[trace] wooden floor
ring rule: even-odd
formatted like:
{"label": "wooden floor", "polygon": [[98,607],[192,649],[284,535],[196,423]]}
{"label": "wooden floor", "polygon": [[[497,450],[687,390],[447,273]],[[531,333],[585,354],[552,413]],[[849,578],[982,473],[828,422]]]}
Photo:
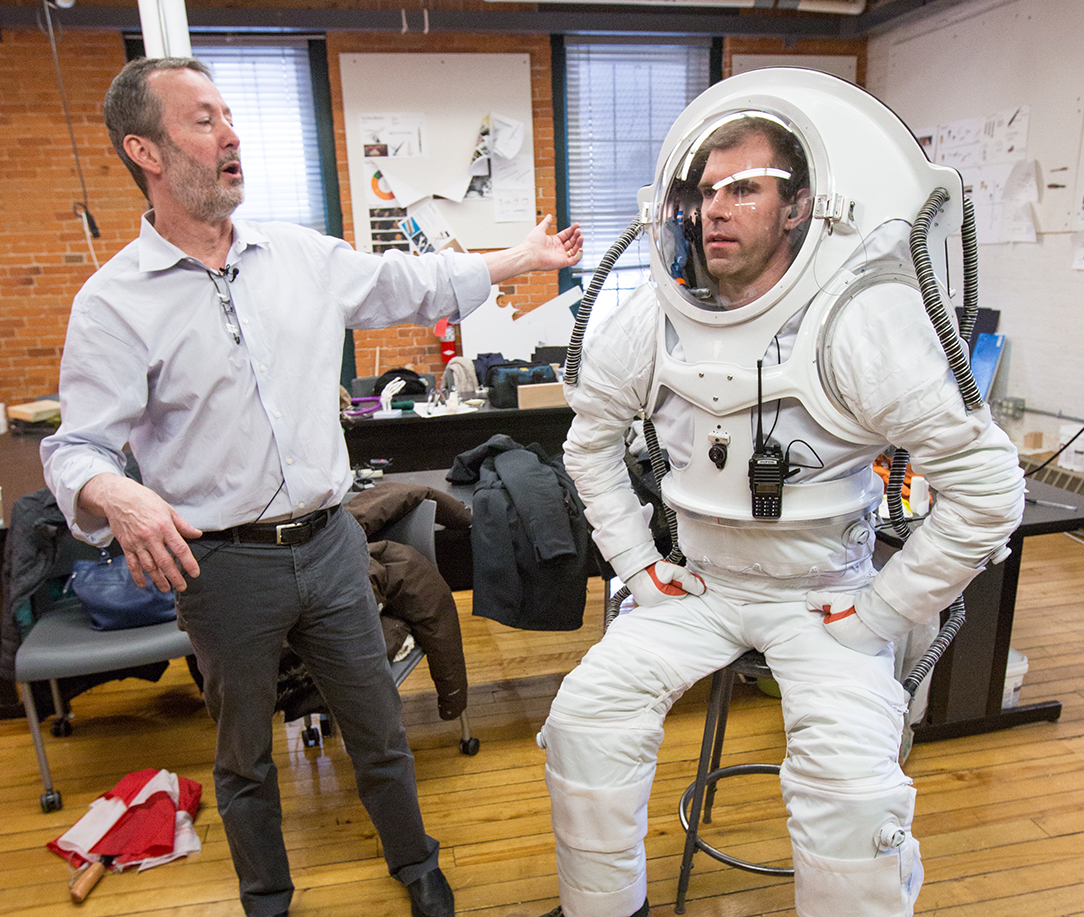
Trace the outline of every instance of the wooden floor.
{"label": "wooden floor", "polygon": [[[952,917],[1048,917],[1084,913],[1084,546],[1065,535],[1027,539],[1013,645],[1030,659],[1021,701],[1058,698],[1065,704],[1061,721],[916,747],[906,765],[919,791],[915,832],[921,839],[927,879],[917,912]],[[588,621],[582,631],[562,636],[519,632],[469,616],[470,594],[460,595],[471,684],[470,719],[482,749],[474,758],[458,753],[458,724],[440,722],[424,665],[404,684],[405,720],[416,756],[420,798],[428,829],[442,844],[442,865],[457,895],[458,913],[488,917],[538,917],[556,904],[556,881],[542,754],[533,741],[560,680],[600,632],[601,583],[593,580]],[[174,663],[160,683],[111,682],[75,698],[75,733],[65,740],[46,736],[49,758],[66,806],[58,813],[41,813],[36,762],[24,721],[0,721],[0,913],[38,917],[75,913],[67,894],[68,866],[43,846],[83,815],[89,802],[129,770],[164,767],[203,783],[205,801],[195,823],[204,845],[201,855],[137,874],[108,875],[78,911],[90,917],[142,914],[160,917],[233,917],[242,913],[220,821],[214,807],[211,777],[214,732],[183,663]],[[386,874],[373,831],[355,796],[346,756],[334,738],[322,749],[304,749],[296,723],[280,728],[277,752],[295,884],[294,917],[406,917],[408,897]],[[702,684],[684,697],[669,718],[650,810],[648,850],[652,915],[672,914],[682,839],[675,803],[694,773],[706,691]],[[693,875],[687,912],[691,917],[793,914],[792,883],[732,870],[701,856]],[[788,848],[776,779],[754,778],[728,789],[727,804],[717,808],[715,825],[734,828],[726,846],[747,859],[785,860]],[[727,760],[781,761],[783,750],[778,702],[745,685],[738,687],[729,727]]]}

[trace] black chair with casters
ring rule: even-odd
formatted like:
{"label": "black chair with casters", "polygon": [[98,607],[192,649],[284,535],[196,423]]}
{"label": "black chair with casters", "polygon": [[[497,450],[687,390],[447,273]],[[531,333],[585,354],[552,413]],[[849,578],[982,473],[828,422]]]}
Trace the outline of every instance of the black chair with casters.
{"label": "black chair with casters", "polygon": [[770,679],[772,675],[762,653],[750,650],[713,674],[696,779],[683,793],[679,807],[679,816],[686,835],[674,912],[684,914],[685,902],[695,853],[699,850],[718,861],[739,869],[764,875],[779,876],[794,876],[794,868],[753,863],[732,856],[713,847],[700,837],[699,826],[710,822],[717,782],[726,778],[749,775],[780,775],[780,765],[755,763],[734,765],[721,769],[719,765],[734,681],[739,675],[754,679]]}
{"label": "black chair with casters", "polygon": [[[435,532],[436,501],[426,499],[400,519],[386,526],[372,536],[371,541],[384,540],[397,542],[412,547],[436,565]],[[302,742],[307,748],[320,745],[322,736],[331,736],[334,732],[334,722],[329,713],[320,713],[319,718],[319,729],[314,725],[311,714],[304,717],[304,727],[302,731]],[[396,687],[400,686],[426,655],[419,646],[414,645],[404,657],[391,663],[392,676]],[[469,755],[477,754],[480,746],[478,738],[471,736],[467,711],[460,713],[461,736],[459,744],[461,753]]]}

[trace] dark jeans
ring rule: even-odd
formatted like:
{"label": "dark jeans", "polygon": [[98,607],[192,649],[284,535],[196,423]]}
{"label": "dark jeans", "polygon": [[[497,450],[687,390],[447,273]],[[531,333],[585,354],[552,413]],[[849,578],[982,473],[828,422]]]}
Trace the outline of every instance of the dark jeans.
{"label": "dark jeans", "polygon": [[277,772],[271,754],[279,659],[284,640],[298,653],[316,682],[338,724],[354,768],[359,795],[379,834],[390,873],[405,885],[437,867],[438,843],[425,834],[417,798],[413,760],[401,722],[401,701],[392,680],[376,606],[368,578],[368,549],[362,529],[350,514],[341,511],[307,544],[289,547],[209,541],[191,544],[202,571],[178,597],[178,619],[189,635],[204,679],[205,701],[218,727],[214,774],[217,800],[238,877],[242,904],[249,917],[267,917],[287,910],[293,890],[282,832]]}

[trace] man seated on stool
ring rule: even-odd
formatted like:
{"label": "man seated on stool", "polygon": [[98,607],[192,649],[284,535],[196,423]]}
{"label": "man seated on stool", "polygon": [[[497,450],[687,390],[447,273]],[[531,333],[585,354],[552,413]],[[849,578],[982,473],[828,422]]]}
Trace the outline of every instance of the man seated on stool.
{"label": "man seated on stool", "polygon": [[[799,70],[776,108],[745,110],[768,92],[756,82],[785,79],[759,71],[724,81],[693,103],[664,143],[650,205],[653,283],[639,288],[586,336],[578,380],[564,388],[576,414],[565,447],[566,467],[575,480],[600,551],[631,590],[637,607],[613,621],[604,637],[563,681],[538,740],[546,750],[561,905],[549,917],[645,917],[647,808],[665,716],[675,700],[694,683],[753,648],[763,652],[780,686],[789,753],[780,771],[794,858],[796,910],[801,917],[907,917],[923,878],[917,843],[910,834],[915,794],[897,762],[907,694],[894,677],[892,643],[918,621],[933,620],[1000,549],[1021,518],[1022,480],[1014,448],[986,410],[968,414],[918,290],[898,279],[901,263],[910,266],[906,234],[928,191],[905,213],[881,214],[894,174],[860,183],[845,166],[876,162],[883,128],[862,113],[874,104],[864,97],[846,112],[847,137],[834,137],[817,172],[854,196],[869,224],[829,226],[814,220],[807,139],[781,116],[800,89],[832,78]],[[908,449],[940,496],[929,519],[874,579],[872,514],[883,492],[870,465],[886,441]],[[641,411],[651,418],[671,463],[661,493],[676,513],[686,567],[661,560],[624,465],[624,434]],[[878,267],[881,258],[897,273],[842,296],[843,281]],[[842,405],[818,398],[816,360],[828,361]],[[809,332],[838,304],[830,347],[823,355]],[[932,167],[898,120],[892,140],[910,144],[915,173]],[[861,90],[833,79],[834,94],[856,96]]]}
{"label": "man seated on stool", "polygon": [[[231,220],[244,195],[239,143],[227,105],[203,64],[191,58],[131,61],[115,79],[105,99],[105,119],[114,147],[151,204],[136,239],[91,277],[74,300],[61,367],[62,426],[41,448],[47,481],[76,536],[100,546],[117,537],[136,582],[177,589],[178,621],[189,634],[203,679],[207,706],[218,727],[214,787],[247,916],[286,915],[293,890],[282,831],[277,775],[271,752],[278,663],[284,639],[301,656],[338,722],[363,802],[379,834],[389,871],[408,889],[413,917],[452,917],[453,894],[438,866],[438,843],[424,832],[409,749],[369,582],[365,536],[351,514],[337,511],[353,480],[337,411],[343,329],[433,324],[444,315],[459,321],[487,299],[492,284],[527,272],[558,270],[578,261],[583,240],[577,226],[552,235],[548,216],[516,247],[483,255],[447,253],[415,256],[358,254],[346,243],[291,224]],[[126,442],[139,463],[145,487],[123,476]]]}

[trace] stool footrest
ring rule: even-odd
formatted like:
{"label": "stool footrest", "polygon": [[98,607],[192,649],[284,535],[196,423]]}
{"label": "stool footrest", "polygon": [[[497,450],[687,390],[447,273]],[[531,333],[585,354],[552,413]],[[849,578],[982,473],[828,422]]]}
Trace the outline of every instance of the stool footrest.
{"label": "stool footrest", "polygon": [[[718,861],[742,870],[763,875],[782,876],[794,876],[793,867],[777,867],[754,863],[734,857],[715,848],[702,839],[697,831],[695,839],[696,848]],[[728,777],[752,775],[780,775],[780,765],[755,763],[736,765],[720,768],[709,773],[704,782],[705,787]],[[690,828],[689,814],[696,786],[696,781],[687,787],[680,800],[679,815],[683,828],[688,832]]]}

